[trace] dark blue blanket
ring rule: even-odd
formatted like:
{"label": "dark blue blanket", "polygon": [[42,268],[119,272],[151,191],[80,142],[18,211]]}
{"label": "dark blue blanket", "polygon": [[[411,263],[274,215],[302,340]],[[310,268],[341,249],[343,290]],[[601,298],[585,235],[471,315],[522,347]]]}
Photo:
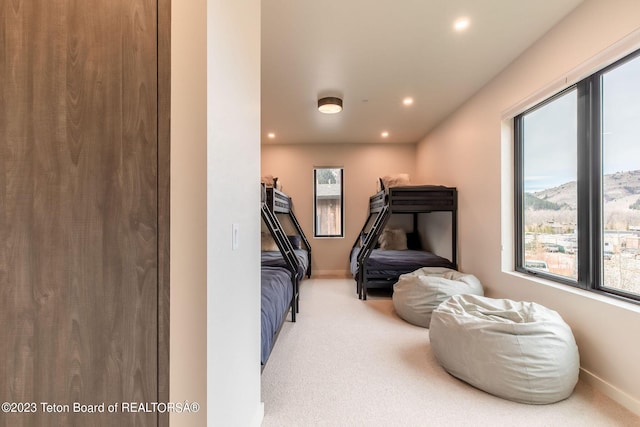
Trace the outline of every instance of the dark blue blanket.
{"label": "dark blue blanket", "polygon": [[[447,259],[426,251],[406,250],[390,250],[374,249],[369,258],[367,264],[368,274],[395,276],[402,274],[409,273],[423,267],[440,267],[453,268],[452,263]],[[350,268],[351,272],[355,278],[357,275],[357,256],[361,248],[357,247],[352,250]]]}
{"label": "dark blue blanket", "polygon": [[[285,260],[282,255],[279,251],[261,251],[261,262],[262,266],[281,267],[287,268]],[[294,249],[294,252],[298,261],[299,266],[298,273],[298,279],[302,280],[307,270],[309,263],[308,256],[308,252],[303,249]]]}
{"label": "dark blue blanket", "polygon": [[263,266],[261,272],[261,360],[262,364],[266,363],[272,348],[277,333],[282,323],[284,318],[287,314],[292,300],[293,292],[293,287],[290,272],[284,268]]}

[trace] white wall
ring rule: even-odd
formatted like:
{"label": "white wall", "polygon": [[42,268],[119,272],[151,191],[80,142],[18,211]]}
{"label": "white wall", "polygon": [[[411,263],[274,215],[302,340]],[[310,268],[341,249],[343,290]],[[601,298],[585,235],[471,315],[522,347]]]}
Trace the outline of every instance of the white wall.
{"label": "white wall", "polygon": [[[259,257],[260,215],[259,207],[260,199],[259,176],[260,164],[260,0],[207,0],[208,31],[207,38],[207,115],[208,119],[207,134],[207,273],[207,389],[208,425],[233,426],[250,426],[259,424],[262,417],[262,406],[260,402],[260,261]],[[232,249],[232,223],[239,226],[239,244],[236,250]]]}
{"label": "white wall", "polygon": [[[377,179],[381,176],[399,173],[408,173],[414,182],[415,145],[411,144],[394,145],[390,144],[363,144],[337,145],[300,144],[290,145],[266,144],[262,146],[262,173],[277,176],[283,185],[283,191],[292,197],[295,213],[312,247],[312,275],[347,275],[349,270],[349,252],[367,217],[369,197],[377,191]],[[313,168],[319,166],[344,167],[345,238],[313,238]]]}
{"label": "white wall", "polygon": [[417,153],[418,165],[416,169],[421,179],[459,187],[459,249],[461,270],[477,275],[486,287],[490,296],[535,301],[559,311],[572,328],[580,350],[584,378],[592,382],[623,404],[640,413],[640,343],[640,306],[601,297],[588,292],[533,279],[512,273],[513,210],[512,195],[512,134],[503,123],[505,112],[514,113],[516,104],[522,107],[533,100],[559,89],[579,76],[588,64],[606,49],[640,28],[640,2],[636,0],[587,0],[418,144]]}
{"label": "white wall", "polygon": [[[172,2],[171,213],[171,308],[170,401],[199,401],[202,409],[198,414],[172,414],[171,426],[257,426],[261,422],[259,345],[260,341],[259,236],[259,134],[260,116],[260,0],[191,0]],[[239,226],[239,245],[236,251],[231,249],[231,229],[233,222]]]}

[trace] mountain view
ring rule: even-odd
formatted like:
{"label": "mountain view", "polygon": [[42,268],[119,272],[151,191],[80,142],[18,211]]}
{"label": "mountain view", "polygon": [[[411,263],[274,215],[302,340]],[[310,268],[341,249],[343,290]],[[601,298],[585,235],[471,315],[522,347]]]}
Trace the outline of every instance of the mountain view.
{"label": "mountain view", "polygon": [[[525,266],[572,278],[577,277],[577,240],[576,229],[577,215],[576,202],[577,188],[575,181],[532,193],[525,193],[524,205],[525,239]],[[603,185],[604,208],[603,213],[603,237],[602,260],[603,274],[606,286],[640,294],[640,170],[605,175]]]}
{"label": "mountain view", "polygon": [[[628,230],[634,226],[640,226],[640,170],[636,170],[605,175],[603,196],[605,204],[604,209],[605,215],[604,222],[606,230]],[[543,223],[554,222],[568,225],[575,224],[576,216],[576,182],[575,181],[533,193],[525,193],[526,225],[528,227]]]}

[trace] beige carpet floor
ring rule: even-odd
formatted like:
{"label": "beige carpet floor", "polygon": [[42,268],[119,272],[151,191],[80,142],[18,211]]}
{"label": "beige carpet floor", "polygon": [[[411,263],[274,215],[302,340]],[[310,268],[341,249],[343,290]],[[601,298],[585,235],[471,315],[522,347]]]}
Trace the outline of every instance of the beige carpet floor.
{"label": "beige carpet floor", "polygon": [[300,312],[296,323],[286,322],[262,374],[262,397],[265,407],[263,427],[360,426],[542,426],[640,426],[640,417],[627,410],[581,380],[569,399],[550,405],[525,405],[498,398],[472,387],[447,374],[437,363],[430,348],[428,330],[408,324],[396,315],[389,294],[370,295],[366,302],[357,299],[354,282],[349,279],[310,279],[302,282]]}

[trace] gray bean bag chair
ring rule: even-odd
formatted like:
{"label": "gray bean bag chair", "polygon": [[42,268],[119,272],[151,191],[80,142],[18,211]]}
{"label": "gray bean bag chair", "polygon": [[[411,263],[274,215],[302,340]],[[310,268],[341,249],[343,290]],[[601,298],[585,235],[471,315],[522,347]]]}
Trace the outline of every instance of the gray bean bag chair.
{"label": "gray bean bag chair", "polygon": [[562,400],[570,396],[578,380],[579,366],[579,353],[571,330],[558,313],[536,303],[487,298],[473,295],[452,296],[434,311],[429,332],[432,349],[439,363],[452,375],[480,389],[499,397],[518,402],[532,404],[547,404]]}
{"label": "gray bean bag chair", "polygon": [[394,307],[399,316],[408,322],[418,326],[428,328],[430,323],[433,310],[441,303],[453,295],[469,293],[483,296],[483,289],[479,280],[473,275],[461,273],[455,270],[439,267],[424,267],[413,272],[401,275],[395,285],[392,299]]}

